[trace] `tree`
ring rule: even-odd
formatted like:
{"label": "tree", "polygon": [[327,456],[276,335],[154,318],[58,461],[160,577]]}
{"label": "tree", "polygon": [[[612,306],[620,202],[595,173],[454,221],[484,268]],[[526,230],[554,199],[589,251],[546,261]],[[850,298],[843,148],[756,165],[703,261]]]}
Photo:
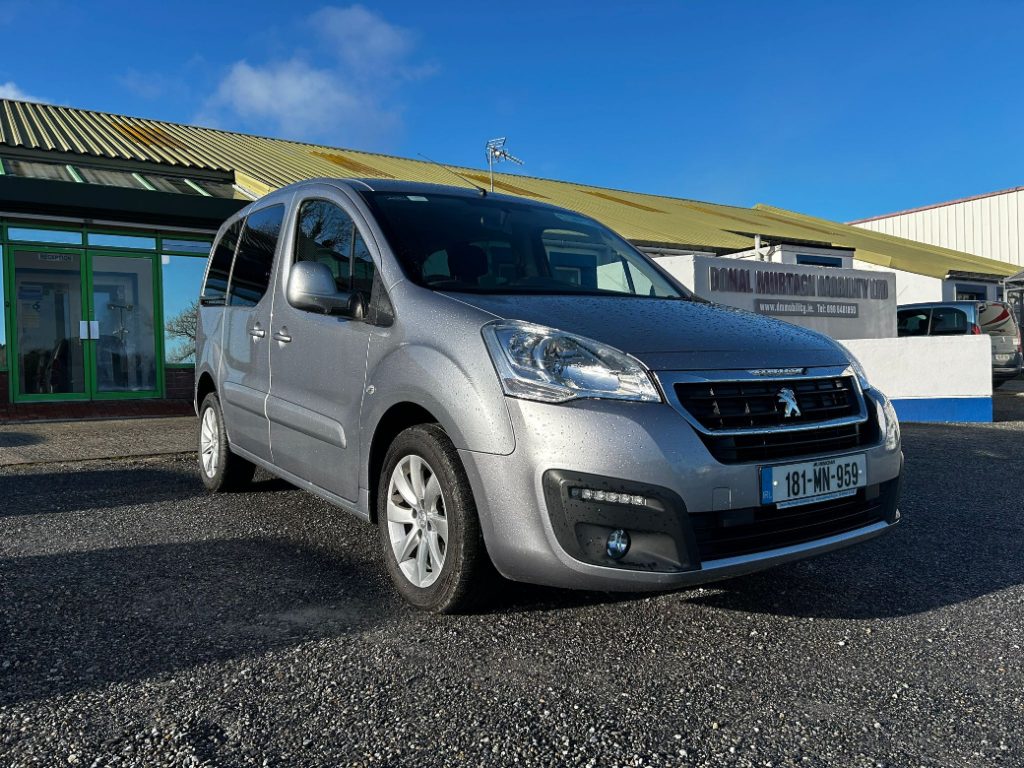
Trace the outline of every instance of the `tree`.
{"label": "tree", "polygon": [[167,354],[170,362],[183,363],[193,361],[196,349],[196,337],[198,306],[197,298],[187,307],[166,322],[165,330],[168,338],[182,339],[174,348],[169,348]]}

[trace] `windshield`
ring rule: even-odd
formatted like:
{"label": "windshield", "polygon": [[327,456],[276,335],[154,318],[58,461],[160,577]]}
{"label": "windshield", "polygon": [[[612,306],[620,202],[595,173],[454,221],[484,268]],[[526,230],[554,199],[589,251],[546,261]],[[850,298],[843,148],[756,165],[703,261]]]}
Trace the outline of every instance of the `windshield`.
{"label": "windshield", "polygon": [[501,199],[440,194],[402,194],[390,192],[362,192],[406,274],[412,281],[435,290],[482,293],[521,294],[575,294],[689,299],[657,270],[648,259],[611,231],[596,222],[570,212]]}

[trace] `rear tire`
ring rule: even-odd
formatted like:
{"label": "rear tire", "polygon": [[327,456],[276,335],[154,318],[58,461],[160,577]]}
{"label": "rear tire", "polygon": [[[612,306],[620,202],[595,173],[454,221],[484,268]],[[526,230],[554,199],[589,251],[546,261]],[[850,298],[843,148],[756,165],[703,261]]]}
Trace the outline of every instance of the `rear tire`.
{"label": "rear tire", "polygon": [[482,603],[494,582],[495,572],[487,554],[472,492],[458,453],[444,430],[437,424],[422,424],[405,430],[396,437],[386,454],[377,492],[377,519],[386,568],[397,591],[408,602],[422,610],[437,613],[464,612]]}
{"label": "rear tire", "polygon": [[211,392],[205,397],[201,406],[197,439],[199,450],[198,462],[201,477],[206,489],[215,492],[227,492],[240,490],[250,484],[255,471],[255,465],[230,451],[223,415],[217,394]]}

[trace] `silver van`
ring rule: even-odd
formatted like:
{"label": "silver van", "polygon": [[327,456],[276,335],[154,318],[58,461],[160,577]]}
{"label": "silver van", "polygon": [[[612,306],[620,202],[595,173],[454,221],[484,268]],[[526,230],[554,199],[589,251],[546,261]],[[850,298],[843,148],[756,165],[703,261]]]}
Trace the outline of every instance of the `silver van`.
{"label": "silver van", "polygon": [[488,595],[492,576],[569,588],[612,590],[670,589],[740,574],[860,542],[883,533],[898,521],[897,498],[903,459],[898,422],[888,399],[868,384],[857,362],[832,340],[799,327],[700,301],[634,247],[589,217],[534,201],[459,188],[392,181],[347,179],[303,181],[252,203],[223,225],[216,238],[200,298],[195,396],[201,479],[214,492],[243,487],[258,466],[377,525],[387,569],[399,593],[419,608],[442,612],[463,610]]}
{"label": "silver van", "polygon": [[897,310],[897,336],[981,335],[986,334],[991,337],[993,386],[997,388],[1008,381],[1021,375],[1024,358],[1021,347],[1021,335],[1013,309],[1008,303],[1000,301],[958,301],[954,302],[937,302],[900,305]]}

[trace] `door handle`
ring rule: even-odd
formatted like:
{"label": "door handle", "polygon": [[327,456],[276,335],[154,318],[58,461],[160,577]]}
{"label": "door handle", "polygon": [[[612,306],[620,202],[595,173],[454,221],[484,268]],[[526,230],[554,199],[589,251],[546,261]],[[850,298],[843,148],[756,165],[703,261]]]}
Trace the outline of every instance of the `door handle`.
{"label": "door handle", "polygon": [[92,340],[99,340],[99,321],[79,321],[79,341]]}
{"label": "door handle", "polygon": [[288,333],[286,328],[282,328],[273,334],[273,338],[278,341],[283,343],[287,343],[292,341],[292,336]]}
{"label": "door handle", "polygon": [[249,330],[249,332],[253,339],[255,340],[266,337],[266,332],[257,321]]}

